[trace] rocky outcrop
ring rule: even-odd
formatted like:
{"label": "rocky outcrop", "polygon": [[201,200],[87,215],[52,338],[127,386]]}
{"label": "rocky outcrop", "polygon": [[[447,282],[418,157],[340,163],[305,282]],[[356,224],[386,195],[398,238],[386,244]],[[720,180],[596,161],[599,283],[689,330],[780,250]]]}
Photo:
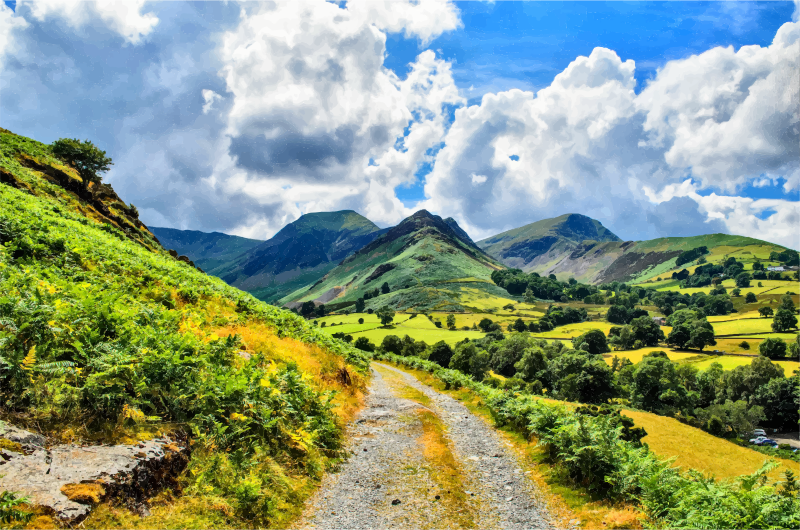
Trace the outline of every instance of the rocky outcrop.
{"label": "rocky outcrop", "polygon": [[0,423],[0,438],[11,443],[0,444],[0,490],[13,491],[29,497],[29,503],[51,510],[54,516],[66,523],[75,523],[86,517],[94,505],[104,500],[118,498],[141,513],[147,513],[146,500],[161,488],[176,485],[175,478],[185,467],[188,460],[188,449],[185,444],[165,438],[124,445],[93,445],[61,444],[48,447],[45,437]]}

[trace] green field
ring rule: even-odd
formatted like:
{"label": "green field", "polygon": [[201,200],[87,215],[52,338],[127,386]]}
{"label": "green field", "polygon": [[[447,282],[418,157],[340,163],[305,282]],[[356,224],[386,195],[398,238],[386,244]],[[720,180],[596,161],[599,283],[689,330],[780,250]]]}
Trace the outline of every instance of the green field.
{"label": "green field", "polygon": [[662,351],[667,354],[670,360],[677,362],[699,356],[697,352],[675,350],[665,346],[663,347],[650,347],[637,350],[617,351],[613,351],[602,356],[610,366],[615,356],[622,358],[626,358],[636,365],[645,355],[654,351]]}
{"label": "green field", "polygon": [[[707,356],[707,359],[691,363],[696,367],[701,370],[707,369],[712,363],[716,362],[722,365],[725,370],[730,370],[738,366],[749,365],[755,357],[751,357],[726,355],[720,356]],[[784,367],[785,375],[790,376],[796,370],[800,369],[800,362],[794,361],[772,361]]]}

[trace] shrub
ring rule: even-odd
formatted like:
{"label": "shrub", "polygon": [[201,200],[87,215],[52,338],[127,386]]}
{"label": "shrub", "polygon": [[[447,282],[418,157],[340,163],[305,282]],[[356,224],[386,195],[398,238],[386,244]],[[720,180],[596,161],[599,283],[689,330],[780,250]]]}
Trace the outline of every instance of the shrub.
{"label": "shrub", "polygon": [[750,346],[748,342],[746,341],[742,341],[739,345],[741,348],[745,350],[749,350],[750,348]]}
{"label": "shrub", "polygon": [[770,359],[780,359],[786,357],[787,346],[783,339],[768,337],[759,344],[759,354]]}

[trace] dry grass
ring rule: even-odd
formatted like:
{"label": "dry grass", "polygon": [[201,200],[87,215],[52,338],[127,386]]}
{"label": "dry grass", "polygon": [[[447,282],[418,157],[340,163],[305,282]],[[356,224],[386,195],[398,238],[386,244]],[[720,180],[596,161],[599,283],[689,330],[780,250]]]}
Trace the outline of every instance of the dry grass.
{"label": "dry grass", "polygon": [[666,347],[649,347],[636,350],[618,351],[612,351],[611,353],[603,354],[604,359],[610,366],[615,356],[628,359],[635,364],[639,363],[645,355],[655,351],[661,351],[665,352],[671,361],[681,361],[699,356],[697,352],[678,351],[665,346]]}
{"label": "dry grass", "polygon": [[100,503],[105,494],[105,489],[101,484],[95,483],[82,483],[78,484],[67,484],[61,487],[61,492],[70,500],[78,503],[95,505]]}
{"label": "dry grass", "polygon": [[[757,471],[768,458],[760,453],[733,443],[682,423],[675,419],[644,412],[626,410],[621,413],[634,420],[636,426],[643,427],[649,434],[641,440],[648,444],[653,452],[662,457],[676,458],[674,465],[686,468],[692,468],[707,474],[712,474],[719,478],[731,478]],[[796,472],[798,464],[789,460],[777,459],[782,466],[770,473],[772,479],[777,480],[786,467]]]}

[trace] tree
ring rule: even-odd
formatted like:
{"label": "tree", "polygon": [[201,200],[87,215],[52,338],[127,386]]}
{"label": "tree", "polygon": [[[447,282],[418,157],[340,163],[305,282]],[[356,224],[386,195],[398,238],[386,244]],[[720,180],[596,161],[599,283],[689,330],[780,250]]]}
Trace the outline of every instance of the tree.
{"label": "tree", "polygon": [[626,324],[630,321],[627,309],[625,307],[618,305],[613,305],[608,309],[606,316],[607,321],[611,323],[618,324]]}
{"label": "tree", "polygon": [[522,358],[524,350],[530,346],[528,335],[516,334],[510,336],[501,342],[497,348],[492,354],[491,363],[492,369],[497,373],[507,377],[512,377],[515,372],[514,365]]}
{"label": "tree", "polygon": [[392,322],[395,316],[395,311],[388,306],[383,306],[375,313],[380,320],[382,325],[386,326]]}
{"label": "tree", "polygon": [[381,290],[382,294],[387,294],[390,292],[390,288],[388,284],[388,282],[384,282],[381,287]]}
{"label": "tree", "polygon": [[365,302],[364,298],[360,298],[356,300],[355,308],[357,313],[360,313],[364,312],[365,306]]}
{"label": "tree", "polygon": [[779,309],[784,309],[794,313],[795,310],[795,306],[791,297],[788,293],[782,296],[780,304]]}
{"label": "tree", "polygon": [[453,314],[449,314],[446,319],[446,323],[449,330],[455,330],[456,324],[456,320],[454,315]]}
{"label": "tree", "polygon": [[745,302],[749,304],[751,303],[755,303],[757,302],[757,298],[755,294],[751,292],[748,292],[745,297]]}
{"label": "tree", "polygon": [[317,306],[315,312],[316,316],[320,317],[320,318],[325,316],[326,312],[326,308],[325,308],[324,304],[319,304],[321,305]]}
{"label": "tree", "polygon": [[473,343],[468,342],[466,343],[462,343],[457,345],[454,353],[449,362],[449,368],[461,371],[462,373],[469,374],[470,372],[470,364],[473,358],[477,353],[477,348]]}
{"label": "tree", "polygon": [[579,349],[595,355],[610,352],[606,337],[601,330],[596,329],[592,329],[581,335],[572,339],[573,347],[577,350]]}
{"label": "tree", "polygon": [[742,341],[738,346],[744,350],[748,350],[750,349],[750,345],[749,342],[745,341]]}
{"label": "tree", "polygon": [[519,332],[524,332],[528,330],[528,328],[524,322],[521,318],[519,318],[514,322],[513,327],[514,331]]}
{"label": "tree", "polygon": [[531,347],[524,350],[522,357],[514,366],[516,372],[515,376],[520,378],[528,382],[531,382],[547,372],[547,362],[542,348]]}
{"label": "tree", "polygon": [[646,346],[657,346],[659,342],[665,339],[664,333],[659,324],[654,321],[650,316],[641,316],[632,320],[630,326],[635,342],[639,341]]}
{"label": "tree", "polygon": [[674,345],[680,348],[696,348],[702,351],[705,346],[716,344],[714,336],[713,328],[706,318],[704,314],[699,311],[687,309],[683,309],[675,312],[667,318],[667,323],[674,327],[666,341],[668,345]]}
{"label": "tree", "polygon": [[793,311],[781,308],[775,314],[771,327],[776,332],[786,332],[796,327],[798,321]]}
{"label": "tree", "polygon": [[315,305],[313,301],[307,301],[302,304],[300,312],[302,316],[307,317],[311,315],[315,312]]}
{"label": "tree", "polygon": [[800,397],[800,376],[774,378],[757,388],[751,402],[763,408],[765,420],[763,425],[783,431],[796,431],[799,419],[797,402]]}
{"label": "tree", "polygon": [[797,334],[794,342],[790,343],[788,347],[789,355],[793,360],[798,360],[798,357],[800,357],[800,334]]}
{"label": "tree", "polygon": [[88,188],[89,183],[99,184],[103,180],[99,173],[108,171],[113,164],[112,159],[106,156],[106,152],[98,148],[89,140],[82,141],[75,139],[62,138],[51,144],[53,154],[75,168],[82,180],[84,188]]}
{"label": "tree", "polygon": [[732,296],[737,297],[739,297],[741,292],[742,291],[738,288],[734,288],[732,291]]}
{"label": "tree", "polygon": [[387,335],[383,340],[381,344],[381,349],[386,352],[391,353],[397,354],[401,354],[403,345],[401,338],[395,335]]}
{"label": "tree", "polygon": [[529,304],[535,304],[536,300],[536,298],[534,292],[529,288],[527,288],[524,293],[524,301]]}
{"label": "tree", "polygon": [[759,354],[769,359],[781,359],[786,356],[787,346],[783,340],[779,338],[771,338],[771,337],[763,340],[759,346]]}
{"label": "tree", "polygon": [[577,351],[572,350],[553,360],[550,364],[550,368],[553,386],[556,395],[566,400],[587,403],[603,403],[616,396],[613,373],[607,363],[602,359],[579,350]]}
{"label": "tree", "polygon": [[742,273],[737,274],[735,278],[735,282],[737,287],[741,288],[750,286],[750,280],[751,278],[749,274],[745,272],[740,272]]}
{"label": "tree", "polygon": [[448,367],[454,352],[447,343],[443,341],[438,341],[433,347],[428,360],[436,363],[443,367]]}
{"label": "tree", "polygon": [[635,367],[630,385],[630,399],[633,406],[649,411],[678,411],[691,410],[698,398],[697,394],[689,391],[682,383],[673,363],[666,357],[647,355]]}
{"label": "tree", "polygon": [[487,333],[493,330],[493,326],[495,326],[495,323],[491,320],[487,318],[483,318],[478,324],[478,328],[485,333]]}
{"label": "tree", "polygon": [[765,306],[760,308],[759,307],[758,311],[761,316],[765,318],[769,317],[773,315],[773,310],[769,307]]}
{"label": "tree", "polygon": [[375,349],[375,345],[370,342],[368,338],[362,336],[356,339],[354,345],[357,349],[368,352],[373,352]]}
{"label": "tree", "polygon": [[364,322],[363,316],[362,318],[361,316],[358,320],[359,325],[360,324],[363,324]]}

